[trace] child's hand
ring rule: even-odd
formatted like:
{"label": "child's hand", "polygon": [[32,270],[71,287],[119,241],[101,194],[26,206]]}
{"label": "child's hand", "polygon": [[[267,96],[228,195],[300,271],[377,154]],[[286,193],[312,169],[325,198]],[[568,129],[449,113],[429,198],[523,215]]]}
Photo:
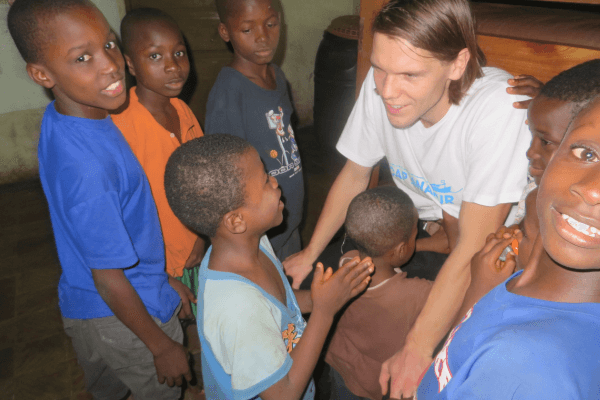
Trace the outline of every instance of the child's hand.
{"label": "child's hand", "polygon": [[190,302],[197,303],[197,300],[191,290],[184,284],[178,280],[174,278],[169,276],[168,280],[170,285],[176,290],[180,297],[182,301],[182,306],[178,316],[179,319],[184,319],[193,318],[193,313],[191,307]]}
{"label": "child's hand", "polygon": [[311,289],[311,295],[313,303],[313,311],[318,310],[323,311],[333,317],[336,312],[349,300],[364,290],[365,290],[370,280],[370,274],[374,272],[374,267],[369,256],[361,261],[358,256],[356,257],[338,269],[334,274],[329,267],[325,272],[322,263],[317,263]]}
{"label": "child's hand", "polygon": [[513,107],[520,109],[527,109],[530,103],[539,93],[544,84],[536,78],[532,76],[528,75],[517,75],[513,78],[508,80],[508,82],[512,87],[507,88],[507,92],[511,94],[520,95],[525,95],[531,97],[532,99],[513,103]]}
{"label": "child's hand", "polygon": [[182,378],[185,378],[188,382],[191,381],[192,377],[189,366],[187,352],[182,345],[170,339],[160,350],[157,354],[154,354],[154,362],[157,374],[158,381],[162,384],[166,382],[168,386],[172,387],[174,385],[181,386],[183,382]]}
{"label": "child's hand", "polygon": [[511,251],[507,253],[505,262],[499,259],[505,248],[510,245],[515,239],[519,242],[523,235],[516,224],[508,228],[503,226],[494,234],[490,234],[486,239],[486,243],[482,249],[474,255],[471,261],[471,287],[476,288],[478,292],[486,293],[493,288],[505,280],[514,272],[516,265],[515,254]]}

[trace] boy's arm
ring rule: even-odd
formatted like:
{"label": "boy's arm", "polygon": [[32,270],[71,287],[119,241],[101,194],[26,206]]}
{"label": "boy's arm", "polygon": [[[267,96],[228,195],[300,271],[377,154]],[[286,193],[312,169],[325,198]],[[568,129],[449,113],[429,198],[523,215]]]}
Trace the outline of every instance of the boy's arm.
{"label": "boy's arm", "polygon": [[305,277],[310,273],[313,264],[333,236],[342,225],[344,221],[348,207],[353,198],[367,188],[372,168],[359,165],[348,159],[345,165],[334,182],[330,190],[313,234],[309,244],[304,250],[289,257],[283,263],[286,273],[293,278],[293,286],[297,288]]}
{"label": "boy's arm", "polygon": [[422,373],[430,365],[434,349],[450,328],[456,314],[461,305],[470,280],[469,264],[472,257],[484,244],[487,236],[495,231],[504,221],[512,204],[505,204],[489,207],[463,201],[459,218],[459,235],[456,246],[440,270],[426,303],[415,324],[407,337],[405,347],[383,364],[380,378],[380,382],[384,395],[387,391],[388,383],[391,377],[391,397],[396,398],[413,396]]}
{"label": "boy's arm", "polygon": [[349,300],[367,288],[369,276],[373,271],[373,266],[370,258],[366,258],[362,261],[357,258],[347,263],[334,274],[330,268],[324,272],[322,264],[318,263],[315,272],[311,291],[314,308],[305,330],[299,342],[290,354],[293,361],[292,367],[286,375],[280,380],[261,393],[261,399],[266,400],[277,400],[300,399],[311,377],[332,323],[335,313]]}
{"label": "boy's arm", "polygon": [[302,314],[307,314],[312,312],[313,304],[312,306],[311,290],[298,290],[294,289],[293,291],[299,306]]}
{"label": "boy's arm", "polygon": [[185,263],[184,268],[191,268],[197,265],[201,262],[203,258],[205,253],[206,243],[202,237],[198,236],[191,253]]}
{"label": "boy's arm", "polygon": [[165,382],[170,386],[182,384],[182,376],[189,382],[192,378],[189,367],[186,352],[182,345],[169,338],[153,320],[137,293],[125,275],[123,269],[92,269],[92,276],[99,294],[120,321],[139,337],[141,341],[145,344],[153,355],[158,379],[161,384]]}

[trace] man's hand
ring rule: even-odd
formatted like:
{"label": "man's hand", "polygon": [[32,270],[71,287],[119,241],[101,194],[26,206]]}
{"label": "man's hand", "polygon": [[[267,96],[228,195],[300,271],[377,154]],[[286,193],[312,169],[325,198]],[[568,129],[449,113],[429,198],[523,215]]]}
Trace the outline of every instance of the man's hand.
{"label": "man's hand", "polygon": [[184,284],[180,281],[170,276],[169,276],[168,280],[170,284],[173,288],[179,295],[182,301],[182,306],[178,316],[179,319],[184,319],[193,318],[193,314],[190,303],[197,303],[197,299],[189,288]]}
{"label": "man's hand", "polygon": [[383,363],[380,375],[379,380],[383,395],[387,394],[388,390],[388,383],[390,386],[390,398],[396,398],[398,399],[411,397],[415,395],[419,384],[424,372],[428,369],[432,361],[431,355],[425,354],[411,343],[407,340],[404,347],[390,358]]}
{"label": "man's hand", "polygon": [[532,76],[528,75],[517,75],[507,81],[512,87],[507,88],[507,92],[511,94],[520,95],[525,95],[531,97],[531,99],[523,101],[513,103],[513,106],[518,109],[527,109],[532,99],[536,97],[539,93],[544,84],[536,78]]}
{"label": "man's hand", "polygon": [[172,387],[174,385],[181,386],[183,382],[182,378],[184,378],[188,381],[192,381],[192,377],[185,348],[180,344],[174,341],[170,340],[170,343],[167,343],[161,347],[159,352],[154,355],[154,362],[157,373],[158,381],[162,384],[166,382],[168,386]]}
{"label": "man's hand", "polygon": [[292,285],[292,289],[299,289],[302,282],[309,274],[313,268],[312,266],[317,257],[312,254],[308,248],[303,250],[286,258],[282,263],[286,274],[293,278]]}
{"label": "man's hand", "polygon": [[438,224],[434,224],[438,227],[435,231],[430,237],[426,238],[417,239],[416,244],[416,251],[430,251],[439,253],[444,254],[449,254],[451,250],[449,244],[448,237],[442,225]]}

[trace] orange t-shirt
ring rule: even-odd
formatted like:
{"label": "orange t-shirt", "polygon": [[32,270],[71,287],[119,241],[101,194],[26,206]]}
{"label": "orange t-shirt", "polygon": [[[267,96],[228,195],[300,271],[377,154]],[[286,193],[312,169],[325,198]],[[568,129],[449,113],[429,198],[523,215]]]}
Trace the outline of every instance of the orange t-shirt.
{"label": "orange t-shirt", "polygon": [[[147,109],[140,103],[133,86],[130,90],[129,106],[121,113],[112,115],[113,121],[123,134],[147,175],[156,205],[165,243],[166,267],[166,272],[173,277],[178,277],[182,276],[185,263],[190,255],[198,236],[184,226],[174,214],[167,201],[164,186],[164,173],[169,156],[181,145],[176,136],[168,131],[158,123]],[[184,102],[174,97],[170,103],[175,107],[180,120],[182,143],[203,136],[200,125],[190,109]]]}

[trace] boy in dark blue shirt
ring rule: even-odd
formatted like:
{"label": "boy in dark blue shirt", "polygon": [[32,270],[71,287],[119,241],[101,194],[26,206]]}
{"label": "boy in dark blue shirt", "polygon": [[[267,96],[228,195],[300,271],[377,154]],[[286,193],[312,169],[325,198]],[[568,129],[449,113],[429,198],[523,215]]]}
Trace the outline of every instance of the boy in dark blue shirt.
{"label": "boy in dark blue shirt", "polygon": [[17,0],[11,7],[8,16],[9,30],[21,54],[27,63],[26,70],[33,81],[52,91],[55,100],[47,106],[42,125],[38,151],[40,178],[47,199],[62,271],[59,286],[59,303],[67,334],[71,337],[80,364],[84,370],[87,390],[97,399],[121,399],[130,392],[138,399],[178,399],[182,378],[191,379],[185,350],[182,346],[182,333],[176,313],[182,298],[186,301],[192,296],[180,282],[168,279],[165,270],[164,246],[156,210],[145,173],[106,111],[120,107],[125,100],[124,61],[116,43],[116,38],[102,14],[91,2],[84,0]]}
{"label": "boy in dark blue shirt", "polygon": [[[301,222],[304,197],[304,186],[301,161],[290,120],[293,110],[285,76],[278,66],[271,62],[278,46],[280,23],[280,16],[270,0],[217,0],[217,7],[221,21],[219,25],[219,35],[233,46],[234,58],[231,64],[222,69],[209,95],[205,127],[205,134],[228,133],[243,138],[250,142],[258,152],[270,176],[277,178],[285,201],[285,222],[267,233],[279,260],[283,260],[289,256],[301,250],[300,234],[298,228]],[[299,286],[300,282],[295,280],[294,287]]]}

